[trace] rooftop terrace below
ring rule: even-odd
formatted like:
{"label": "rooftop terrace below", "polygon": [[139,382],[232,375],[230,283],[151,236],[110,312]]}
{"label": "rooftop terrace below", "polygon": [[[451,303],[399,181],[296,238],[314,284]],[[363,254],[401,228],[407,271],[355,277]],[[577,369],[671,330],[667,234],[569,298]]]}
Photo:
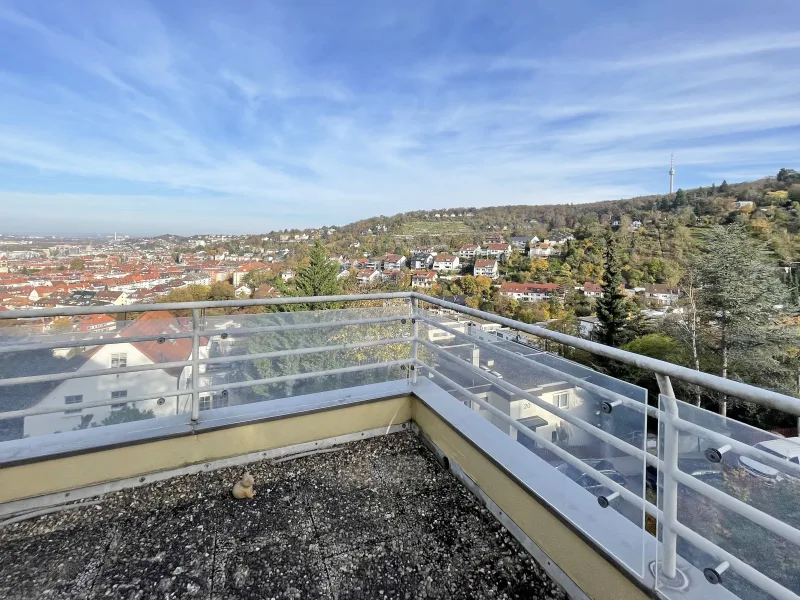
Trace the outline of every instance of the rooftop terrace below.
{"label": "rooftop terrace below", "polygon": [[0,528],[0,556],[11,558],[0,561],[0,597],[9,599],[190,598],[260,599],[265,598],[567,598],[518,543],[453,475],[442,468],[414,434],[406,431],[342,445],[310,456],[261,461],[246,466],[256,479],[256,498],[236,501],[230,491],[245,465],[181,476],[108,494],[97,503],[28,520]]}

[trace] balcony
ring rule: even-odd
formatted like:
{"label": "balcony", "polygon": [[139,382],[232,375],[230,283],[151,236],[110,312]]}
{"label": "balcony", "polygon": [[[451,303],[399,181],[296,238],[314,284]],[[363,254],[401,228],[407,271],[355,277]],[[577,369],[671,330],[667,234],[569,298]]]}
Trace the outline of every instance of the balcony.
{"label": "balcony", "polygon": [[[800,567],[795,559],[800,536],[797,443],[702,410],[675,397],[672,378],[799,415],[799,400],[413,293],[0,312],[0,504],[0,553],[0,597],[175,597],[232,598],[291,597],[582,598],[797,599],[800,592]],[[556,343],[653,372],[661,393],[656,407],[645,390],[544,351]],[[117,320],[112,329],[76,333],[69,322],[90,314],[110,314]],[[256,477],[254,500],[234,500],[229,489],[246,468]]]}

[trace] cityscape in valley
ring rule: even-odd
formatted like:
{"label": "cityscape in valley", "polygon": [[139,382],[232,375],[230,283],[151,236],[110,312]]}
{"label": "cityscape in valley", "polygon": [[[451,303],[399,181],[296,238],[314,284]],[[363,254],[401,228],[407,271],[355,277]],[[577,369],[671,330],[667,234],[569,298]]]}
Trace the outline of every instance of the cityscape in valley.
{"label": "cityscape in valley", "polygon": [[[256,235],[206,235],[133,238],[120,233],[83,239],[10,235],[0,238],[0,311],[26,311],[26,329],[78,339],[107,335],[132,336],[147,324],[106,314],[36,319],[36,310],[63,307],[95,307],[193,301],[276,298],[284,296],[345,294],[415,290],[456,303],[714,373],[795,393],[800,367],[795,350],[798,310],[797,260],[800,255],[800,173],[783,167],[776,175],[757,181],[678,191],[668,194],[593,204],[442,209],[371,218],[347,225],[270,232]],[[769,411],[753,412],[746,404],[731,405],[730,415],[771,428],[793,425],[792,420]],[[728,413],[727,401],[686,388],[697,403]],[[572,359],[618,375],[610,365],[598,365],[575,349],[555,349]],[[652,390],[654,382],[634,371],[625,371],[623,377]],[[74,393],[53,392],[53,398],[85,396],[75,382],[66,382]],[[188,345],[173,347],[173,360],[185,360],[192,350]],[[49,423],[38,433],[47,433],[61,425]],[[32,433],[41,417],[26,420]],[[267,311],[269,307],[248,307],[244,312]],[[323,281],[307,281],[322,272]],[[23,405],[39,402],[32,396]],[[178,320],[171,327],[184,328]]]}

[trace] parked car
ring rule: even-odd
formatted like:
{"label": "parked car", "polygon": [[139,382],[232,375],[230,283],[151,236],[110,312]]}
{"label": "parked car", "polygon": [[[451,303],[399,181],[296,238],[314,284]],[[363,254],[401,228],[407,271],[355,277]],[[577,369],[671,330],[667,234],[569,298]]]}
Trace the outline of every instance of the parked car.
{"label": "parked car", "polygon": [[[557,467],[557,470],[567,476],[589,492],[596,496],[608,496],[611,492],[609,489],[590,476],[568,463],[563,463]],[[583,462],[625,488],[626,486],[626,480],[616,469],[611,462],[605,459],[585,459]]]}
{"label": "parked car", "polygon": [[[679,470],[700,480],[708,484],[716,487],[723,482],[723,471],[720,465],[709,462],[706,458],[679,458],[678,463]],[[649,489],[656,491],[658,484],[658,472],[655,466],[647,466],[645,476],[646,484]]]}
{"label": "parked car", "polygon": [[[796,465],[800,465],[800,437],[793,437],[789,438],[780,438],[759,442],[753,447],[792,463]],[[747,456],[739,456],[739,464],[749,473],[755,476],[771,480],[780,481],[788,477],[778,470]]]}

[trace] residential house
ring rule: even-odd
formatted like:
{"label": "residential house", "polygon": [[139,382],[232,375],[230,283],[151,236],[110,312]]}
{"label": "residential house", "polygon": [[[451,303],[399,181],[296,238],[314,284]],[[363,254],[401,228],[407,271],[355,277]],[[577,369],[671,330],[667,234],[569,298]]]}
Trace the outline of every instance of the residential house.
{"label": "residential house", "polygon": [[[29,416],[24,418],[24,436],[35,436],[86,428],[100,423],[115,411],[127,406],[143,411],[152,411],[158,416],[172,415],[189,411],[190,394],[168,395],[190,386],[191,366],[133,372],[125,372],[64,380],[36,403],[35,408],[63,409],[62,412]],[[185,361],[192,357],[192,338],[170,339],[171,335],[191,332],[190,320],[177,318],[165,311],[154,311],[146,313],[119,333],[117,338],[132,338],[163,335],[167,341],[125,342],[97,346],[74,358],[79,364],[77,371],[87,371]],[[199,354],[201,358],[208,358],[209,340],[201,337]],[[131,396],[147,396],[147,400],[125,401]],[[98,406],[92,404],[116,399],[120,402]]]}
{"label": "residential house", "polygon": [[511,244],[514,249],[525,250],[526,246],[528,245],[529,239],[527,236],[513,236],[509,239]]}
{"label": "residential house", "polygon": [[112,332],[116,330],[118,321],[109,315],[102,314],[80,316],[74,330],[80,332]]}
{"label": "residential house", "polygon": [[252,297],[256,299],[276,297],[280,296],[279,292],[272,286],[263,282],[256,290]]}
{"label": "residential house", "polygon": [[416,254],[412,257],[410,267],[414,270],[427,270],[431,268],[433,264],[435,256],[433,253],[427,252]]}
{"label": "residential house", "polygon": [[380,277],[380,271],[373,269],[361,269],[357,271],[356,277],[359,284],[365,285],[377,282]]}
{"label": "residential house", "polygon": [[548,258],[552,256],[560,256],[560,247],[546,243],[540,243],[538,244],[531,244],[528,255],[534,258]]}
{"label": "residential house", "polygon": [[498,261],[491,259],[480,259],[475,262],[474,269],[474,276],[485,276],[494,279],[499,277]]}
{"label": "residential house", "polygon": [[738,209],[749,209],[754,208],[755,205],[753,201],[745,200],[746,201],[737,200],[735,203],[735,208]]}
{"label": "residential house", "polygon": [[458,254],[461,258],[473,260],[481,251],[481,246],[474,244],[468,244],[461,247]]}
{"label": "residential house", "polygon": [[675,303],[680,299],[679,290],[677,287],[659,284],[653,284],[651,285],[646,285],[644,291],[645,298],[649,300],[654,301],[661,306],[669,306]]}
{"label": "residential house", "polygon": [[251,273],[270,268],[268,264],[261,262],[250,262],[252,263],[247,263],[240,266],[233,272],[233,279],[232,281],[234,288],[238,288],[243,282],[246,277]]}
{"label": "residential house", "polygon": [[118,291],[104,290],[96,293],[95,298],[96,300],[113,305],[124,305],[127,297],[124,291]]}
{"label": "residential house", "polygon": [[459,269],[460,265],[459,257],[451,254],[439,253],[435,258],[433,262],[433,270],[438,271],[454,271]]}
{"label": "residential house", "polygon": [[603,297],[603,293],[602,286],[599,284],[591,282],[585,282],[583,286],[580,289],[586,297],[594,298]]}
{"label": "residential house", "polygon": [[501,261],[508,257],[511,253],[511,244],[504,242],[499,243],[488,243],[482,254],[487,258],[493,258]]}
{"label": "residential house", "polygon": [[438,277],[436,271],[419,270],[417,271],[413,271],[411,275],[411,283],[412,287],[415,287],[427,289],[431,288],[435,283]]}
{"label": "residential house", "polygon": [[406,257],[402,255],[396,254],[387,254],[383,259],[383,269],[385,270],[392,271],[402,269],[406,264]]}
{"label": "residential house", "polygon": [[502,282],[500,289],[501,295],[522,301],[533,301],[548,300],[555,296],[559,296],[563,294],[563,290],[560,285],[553,283],[522,283]]}
{"label": "residential house", "polygon": [[381,274],[381,280],[384,282],[391,283],[397,285],[401,282],[403,278],[401,270],[397,269],[388,270],[384,269],[384,270]]}

